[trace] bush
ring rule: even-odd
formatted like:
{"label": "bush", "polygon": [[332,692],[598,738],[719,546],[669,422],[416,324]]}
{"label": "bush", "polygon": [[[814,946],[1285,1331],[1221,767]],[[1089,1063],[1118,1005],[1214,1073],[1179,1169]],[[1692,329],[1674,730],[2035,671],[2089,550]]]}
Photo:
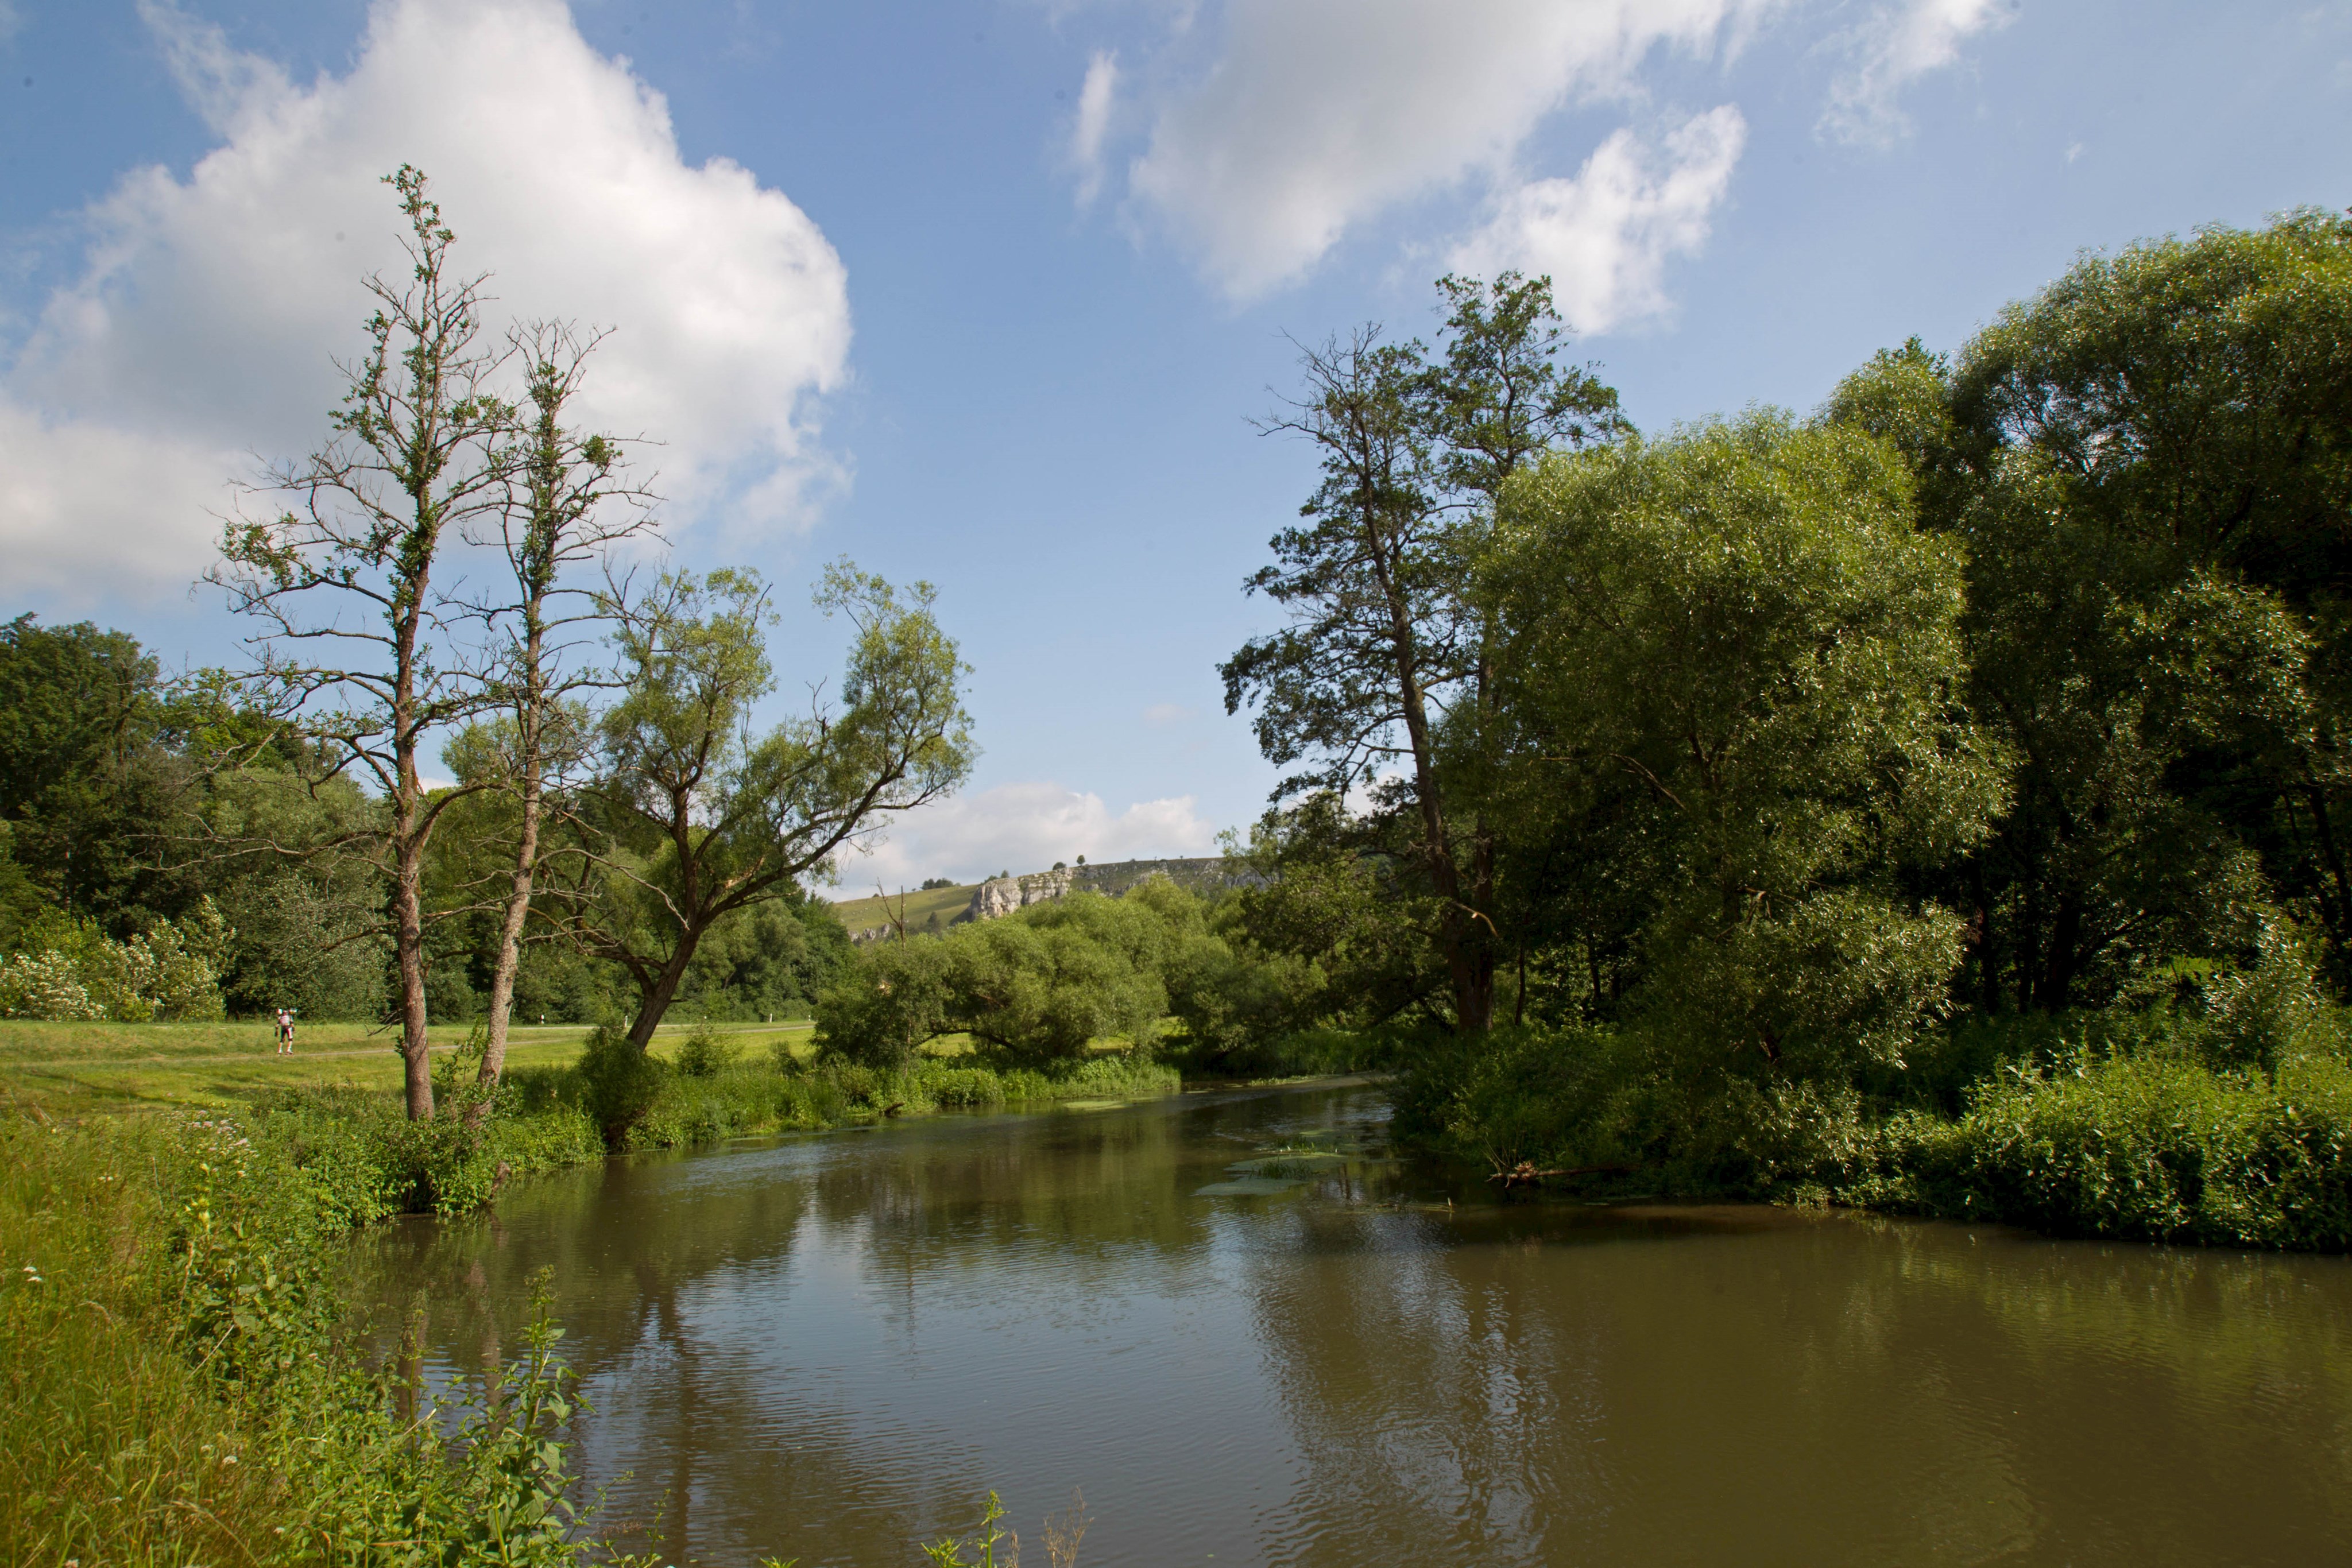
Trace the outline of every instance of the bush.
{"label": "bush", "polygon": [[581,1086],[583,1108],[611,1147],[622,1147],[631,1130],[653,1109],[668,1074],[663,1064],[629,1040],[625,1030],[606,1023],[593,1030],[575,1071]]}
{"label": "bush", "polygon": [[2218,1071],[2180,1055],[2083,1060],[2047,1074],[2026,1071],[2006,1072],[1985,1085],[1966,1114],[1954,1122],[1915,1113],[1891,1119],[1869,1156],[1837,1189],[1844,1199],[1911,1211],[2007,1221],[2063,1235],[2326,1250],[2352,1249],[2352,1070],[2335,1059],[2316,1056],[2287,1063],[2273,1079],[2252,1071]]}
{"label": "bush", "polygon": [[92,921],[70,922],[56,915],[35,925],[24,951],[0,960],[0,1016],[68,1020],[207,1020],[224,1017],[217,969],[232,935],[209,898],[194,913],[181,922],[162,921],[124,943],[106,937]]}
{"label": "bush", "polygon": [[733,1063],[740,1050],[733,1042],[722,1040],[706,1020],[697,1025],[681,1045],[676,1061],[677,1072],[690,1078],[711,1078]]}

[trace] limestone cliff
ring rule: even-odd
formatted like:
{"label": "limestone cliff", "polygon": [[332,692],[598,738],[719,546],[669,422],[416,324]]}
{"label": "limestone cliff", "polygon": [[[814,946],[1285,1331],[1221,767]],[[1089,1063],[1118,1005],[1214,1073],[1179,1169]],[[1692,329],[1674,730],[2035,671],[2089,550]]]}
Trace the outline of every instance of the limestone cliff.
{"label": "limestone cliff", "polygon": [[1073,888],[1073,874],[1066,870],[991,879],[977,888],[960,921],[993,919],[1027,905],[1062,897]]}
{"label": "limestone cliff", "polygon": [[1080,891],[1096,892],[1117,897],[1153,875],[1163,875],[1197,893],[1211,894],[1229,887],[1252,884],[1260,880],[1253,873],[1218,856],[1188,859],[1134,861],[1080,866],[990,880],[980,886],[958,922],[997,918],[1024,907]]}

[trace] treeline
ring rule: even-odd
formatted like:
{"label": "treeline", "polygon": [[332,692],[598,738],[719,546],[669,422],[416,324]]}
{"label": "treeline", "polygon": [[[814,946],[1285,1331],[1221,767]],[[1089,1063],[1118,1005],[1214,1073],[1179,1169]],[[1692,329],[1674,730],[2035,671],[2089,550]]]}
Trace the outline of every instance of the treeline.
{"label": "treeline", "polygon": [[[1433,348],[1364,331],[1307,355],[1305,392],[1271,424],[1314,443],[1325,478],[1252,584],[1290,616],[1224,665],[1229,707],[1252,711],[1267,758],[1294,769],[1255,841],[1284,888],[1234,933],[1243,948],[1314,966],[1336,1021],[1402,1040],[1402,1126],[1517,1174],[1580,1170],[1704,1187],[1870,1190],[2107,1231],[2345,1244],[2343,999],[2352,918],[2343,835],[2352,649],[2352,222],[2301,212],[2253,233],[2219,228],[2084,260],[1945,359],[1915,341],[1875,356],[1809,417],[1763,410],[1643,436],[1590,369],[1570,365],[1543,281],[1443,282],[1445,327]],[[2146,1211],[2118,1219],[2000,1165],[2025,1145],[2064,1165],[2078,1189],[2143,1189]],[[1903,1150],[1942,1149],[1932,1182],[1885,1138],[1905,1112],[1986,1128],[1981,1166],[1912,1127]],[[2011,1102],[2056,1105],[2060,1076],[2082,1089],[2047,1126]]]}
{"label": "treeline", "polygon": [[[268,717],[241,711],[216,684],[171,679],[132,636],[84,623],[47,627],[26,614],[0,626],[0,1015],[126,1019],[262,1016],[284,1006],[312,1021],[384,1019],[396,987],[381,889],[360,856],[315,848],[376,827],[382,804],[348,780],[316,781],[279,734],[215,767],[226,735],[268,735]],[[795,888],[719,921],[698,944],[677,994],[686,1016],[725,1021],[803,1013],[844,960],[848,937],[825,904]],[[499,954],[499,924],[478,893],[507,863],[511,813],[486,790],[458,804],[426,855],[426,997],[433,1019],[470,1024],[482,1019]],[[634,997],[625,970],[563,942],[548,923],[520,946],[511,999],[518,1021],[589,1024],[629,1011]],[[271,837],[266,851],[249,841],[264,822]]]}
{"label": "treeline", "polygon": [[850,631],[839,699],[764,728],[752,716],[776,685],[766,639],[778,620],[768,587],[750,570],[637,570],[631,563],[658,538],[654,499],[616,437],[581,427],[576,413],[600,335],[542,320],[491,340],[481,323],[481,281],[451,269],[454,238],[421,173],[407,166],[388,177],[408,226],[409,276],[368,280],[374,306],[324,444],[255,482],[208,578],[249,627],[250,666],[163,679],[153,659],[122,633],[15,620],[0,634],[1,1010],[17,1015],[145,1019],[276,1009],[398,1023],[409,1116],[430,1118],[436,1103],[425,1035],[431,1019],[482,1021],[481,1087],[499,1083],[512,1019],[604,1019],[640,1056],[672,1006],[718,1017],[773,1014],[808,999],[843,963],[846,936],[805,888],[887,817],[954,788],[973,755],[959,690],[965,668],[933,615],[928,584],[905,591],[842,562],[825,570],[814,604]]}

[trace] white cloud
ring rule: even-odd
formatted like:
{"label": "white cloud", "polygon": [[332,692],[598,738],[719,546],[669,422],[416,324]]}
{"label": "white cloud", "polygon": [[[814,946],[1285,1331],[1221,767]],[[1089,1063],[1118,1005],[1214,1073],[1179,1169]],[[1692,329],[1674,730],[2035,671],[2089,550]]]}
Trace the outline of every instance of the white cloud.
{"label": "white cloud", "polygon": [[1490,221],[1454,249],[1448,262],[1453,270],[1490,277],[1507,267],[1552,277],[1556,301],[1566,319],[1580,331],[1597,333],[1667,308],[1662,277],[1668,257],[1697,252],[1707,237],[1712,214],[1726,195],[1745,141],[1746,124],[1736,106],[1725,105],[1692,119],[1665,139],[1662,155],[1623,129],[1603,141],[1574,177],[1530,181],[1503,194]]}
{"label": "white cloud", "polygon": [[884,841],[841,867],[840,897],[857,896],[877,880],[894,890],[935,875],[972,882],[1006,869],[1017,874],[1041,870],[1084,853],[1091,862],[1202,855],[1214,852],[1215,831],[1196,812],[1196,798],[1191,795],[1136,802],[1114,815],[1100,796],[1045,780],[1005,784],[920,809],[898,821]]}
{"label": "white cloud", "polygon": [[377,178],[405,161],[426,170],[458,240],[452,257],[462,271],[491,271],[492,317],[563,317],[618,329],[594,362],[583,413],[605,430],[666,443],[646,455],[676,521],[702,517],[752,533],[805,521],[811,491],[841,476],[816,440],[812,400],[843,381],[850,334],[845,268],[820,230],[795,204],[729,160],[683,163],[662,96],[584,43],[561,0],[377,0],[352,70],[302,86],[163,5],[142,6],[178,78],[224,140],[182,180],[159,166],[134,172],[83,215],[92,236],[81,277],[52,297],[0,387],[0,543],[19,585],[74,597],[101,570],[114,590],[183,584],[209,559],[225,480],[252,472],[252,455],[294,457],[321,441],[338,386],[329,356],[356,352],[367,303],[359,278],[399,265],[397,206]]}
{"label": "white cloud", "polygon": [[2013,14],[2004,0],[1902,0],[1881,6],[1845,39],[1853,64],[1833,82],[1820,128],[1827,135],[1852,143],[1886,146],[1909,129],[1897,102],[1902,89],[1919,78],[1958,62],[1961,43],[1970,37],[2006,25]]}
{"label": "white cloud", "polygon": [[1204,72],[1160,94],[1147,148],[1129,168],[1129,187],[1194,249],[1204,271],[1233,298],[1250,298],[1304,275],[1356,224],[1397,204],[1481,176],[1507,185],[1519,147],[1545,117],[1569,102],[1638,97],[1637,68],[1661,47],[1699,53],[1773,8],[1773,0],[1228,0],[1221,53]]}
{"label": "white cloud", "polygon": [[1148,706],[1143,714],[1146,722],[1155,727],[1168,727],[1182,723],[1199,716],[1199,710],[1183,705],[1165,702]]}
{"label": "white cloud", "polygon": [[23,14],[12,0],[0,0],[0,44],[5,44],[20,30],[24,23]]}
{"label": "white cloud", "polygon": [[1104,151],[1118,80],[1116,51],[1097,51],[1090,60],[1080,92],[1072,136],[1071,155],[1079,174],[1077,199],[1081,206],[1091,204],[1098,194],[1104,180]]}

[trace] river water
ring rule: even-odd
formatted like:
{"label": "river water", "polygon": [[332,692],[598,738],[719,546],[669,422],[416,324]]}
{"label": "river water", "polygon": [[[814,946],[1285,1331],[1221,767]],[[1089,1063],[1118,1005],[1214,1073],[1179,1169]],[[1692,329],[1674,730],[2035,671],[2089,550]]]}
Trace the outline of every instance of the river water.
{"label": "river water", "polygon": [[917,1541],[968,1526],[989,1489],[1002,1492],[1033,1568],[1048,1561],[1038,1522],[1081,1488],[1093,1519],[1084,1564],[2317,1563],[2352,1560],[2352,1267],[2347,1260],[2054,1241],[2000,1229],[1752,1207],[1509,1199],[1382,1156],[1384,1104],[1375,1089],[1328,1087],[919,1122],[610,1166],[509,1192],[494,1218],[386,1227],[371,1242],[369,1289],[389,1307],[425,1299],[430,1371],[446,1381],[513,1347],[531,1274],[545,1267],[588,1399],[580,1465],[674,1562],[743,1565],[768,1552],[815,1564],[919,1564]]}

